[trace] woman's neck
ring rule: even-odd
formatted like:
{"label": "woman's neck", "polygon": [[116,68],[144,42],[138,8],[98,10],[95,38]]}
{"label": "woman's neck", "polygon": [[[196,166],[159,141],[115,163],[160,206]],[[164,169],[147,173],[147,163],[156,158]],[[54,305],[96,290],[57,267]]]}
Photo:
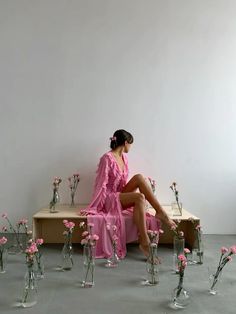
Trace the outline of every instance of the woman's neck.
{"label": "woman's neck", "polygon": [[124,150],[123,147],[117,147],[116,149],[112,150],[113,155],[120,157],[122,156]]}

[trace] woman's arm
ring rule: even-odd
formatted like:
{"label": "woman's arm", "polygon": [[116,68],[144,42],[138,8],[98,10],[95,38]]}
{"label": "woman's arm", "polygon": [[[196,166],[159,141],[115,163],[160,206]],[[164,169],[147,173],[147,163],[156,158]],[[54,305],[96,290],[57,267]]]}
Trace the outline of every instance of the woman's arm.
{"label": "woman's arm", "polygon": [[109,162],[109,158],[106,154],[101,157],[101,158],[97,168],[94,189],[92,200],[90,204],[90,207],[99,207],[98,210],[102,208],[104,206],[106,197],[108,178],[109,169],[110,167]]}

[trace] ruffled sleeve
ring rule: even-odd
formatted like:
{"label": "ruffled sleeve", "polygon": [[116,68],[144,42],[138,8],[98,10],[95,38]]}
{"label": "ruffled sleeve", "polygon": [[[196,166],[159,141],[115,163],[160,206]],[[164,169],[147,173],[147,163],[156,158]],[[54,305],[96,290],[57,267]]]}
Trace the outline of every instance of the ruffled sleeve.
{"label": "ruffled sleeve", "polygon": [[90,203],[90,207],[97,207],[97,211],[102,210],[103,207],[105,203],[106,197],[106,193],[108,180],[109,166],[109,158],[106,154],[101,157],[101,158],[97,169],[95,182],[94,191],[92,199],[92,202]]}

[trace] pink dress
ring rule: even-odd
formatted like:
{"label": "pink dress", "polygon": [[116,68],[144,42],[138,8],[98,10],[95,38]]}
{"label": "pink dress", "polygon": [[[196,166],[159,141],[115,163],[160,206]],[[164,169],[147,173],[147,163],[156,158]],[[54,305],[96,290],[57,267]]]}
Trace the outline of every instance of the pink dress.
{"label": "pink dress", "polygon": [[[82,210],[88,214],[88,223],[94,223],[93,232],[99,236],[96,249],[96,258],[107,258],[111,256],[112,252],[112,247],[110,235],[106,225],[116,225],[118,238],[117,249],[117,253],[120,258],[124,258],[126,254],[126,243],[134,241],[138,239],[138,232],[137,228],[133,222],[132,215],[133,217],[133,208],[123,209],[119,197],[120,193],[126,184],[128,179],[128,161],[126,156],[124,153],[122,156],[124,163],[124,171],[121,170],[111,151],[104,154],[101,158],[98,166],[97,173],[92,201],[87,208]],[[147,215],[147,229],[158,230],[159,228],[159,223],[156,218],[148,214]]]}

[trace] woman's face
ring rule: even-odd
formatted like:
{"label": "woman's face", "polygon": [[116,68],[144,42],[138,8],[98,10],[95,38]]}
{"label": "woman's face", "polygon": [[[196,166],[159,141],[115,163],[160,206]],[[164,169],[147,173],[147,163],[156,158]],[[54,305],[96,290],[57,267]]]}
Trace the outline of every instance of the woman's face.
{"label": "woman's face", "polygon": [[124,148],[124,152],[127,153],[128,153],[132,144],[131,144],[126,141],[125,140]]}

